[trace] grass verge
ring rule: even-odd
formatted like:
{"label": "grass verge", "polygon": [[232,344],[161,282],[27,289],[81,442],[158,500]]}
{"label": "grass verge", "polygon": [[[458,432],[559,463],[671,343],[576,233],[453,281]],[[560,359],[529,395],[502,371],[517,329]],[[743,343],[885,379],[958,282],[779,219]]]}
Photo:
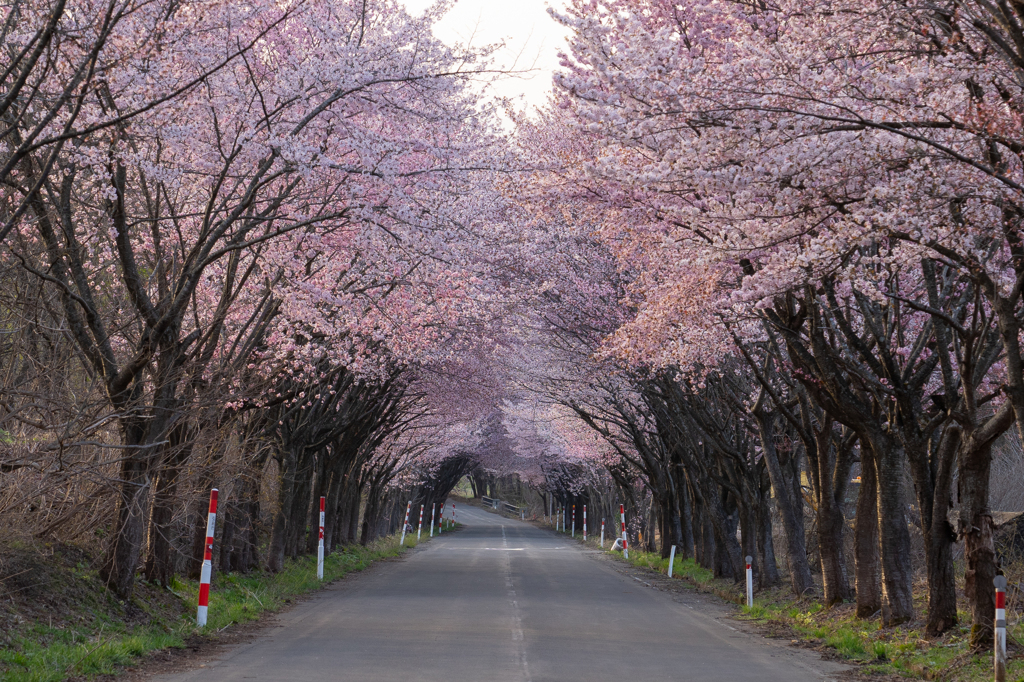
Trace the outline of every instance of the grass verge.
{"label": "grass verge", "polygon": [[[348,547],[325,557],[323,583],[316,578],[316,557],[309,556],[287,561],[281,573],[215,574],[211,590],[207,628],[197,628],[194,621],[198,584],[175,580],[169,591],[140,581],[131,603],[120,602],[101,584],[95,570],[82,560],[69,563],[67,554],[75,555],[72,548],[52,548],[49,555],[37,548],[4,547],[5,556],[17,555],[20,563],[31,567],[13,574],[7,561],[0,575],[21,576],[36,573],[36,583],[29,583],[43,602],[11,598],[0,618],[0,679],[9,682],[59,682],[69,679],[90,679],[100,675],[112,675],[151,651],[185,646],[189,638],[212,635],[232,625],[255,620],[265,613],[277,611],[296,597],[313,592],[351,572],[363,570],[373,562],[395,557],[418,544],[414,533],[400,545],[398,536],[385,537],[365,547]],[[3,578],[4,592],[12,589]],[[48,558],[48,567],[38,560]]]}
{"label": "grass verge", "polygon": [[[857,666],[865,677],[879,676],[883,680],[894,676],[951,682],[981,682],[993,678],[992,653],[972,654],[968,647],[971,616],[964,611],[959,614],[961,624],[940,638],[926,639],[923,634],[927,602],[926,584],[915,585],[915,607],[919,619],[898,627],[882,628],[879,619],[857,619],[852,603],[827,608],[813,599],[796,599],[787,588],[781,587],[756,593],[753,607],[746,608],[744,588],[729,579],[716,579],[711,571],[701,567],[693,560],[676,558],[672,577],[685,581],[701,592],[716,595],[740,606],[739,618],[761,625],[769,636],[782,637],[811,644],[823,653]],[[630,549],[628,561],[620,552],[609,551],[610,542],[606,542],[605,552],[636,567],[667,574],[669,561],[658,554]],[[1011,647],[1006,679],[1017,682],[1024,681],[1024,661]],[[1011,641],[1024,641],[1024,625],[1011,621],[1008,634]],[[591,538],[586,544],[597,549],[599,543]]]}

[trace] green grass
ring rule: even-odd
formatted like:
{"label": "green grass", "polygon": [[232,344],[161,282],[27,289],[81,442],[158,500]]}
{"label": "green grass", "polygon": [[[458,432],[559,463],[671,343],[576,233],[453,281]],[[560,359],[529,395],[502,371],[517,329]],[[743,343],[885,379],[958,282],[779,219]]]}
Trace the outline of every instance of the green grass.
{"label": "green grass", "polygon": [[[144,626],[126,624],[123,620],[110,615],[110,609],[99,608],[117,600],[106,590],[97,590],[85,601],[88,611],[79,618],[81,625],[70,625],[68,620],[56,626],[37,621],[26,625],[0,649],[0,678],[6,682],[59,682],[71,676],[90,678],[100,675],[110,675],[147,653],[164,648],[183,647],[189,637],[199,634],[211,634],[235,624],[256,620],[262,613],[276,611],[294,598],[320,589],[323,585],[354,571],[363,570],[373,562],[394,557],[417,544],[416,537],[407,535],[404,548],[396,536],[384,538],[364,547],[349,547],[325,557],[324,582],[316,579],[316,557],[304,557],[288,561],[281,573],[215,574],[210,595],[208,625],[199,629],[194,621],[198,587],[195,582],[175,580],[171,587],[173,609],[155,609],[143,599],[136,598],[133,606],[148,613],[150,622]],[[430,539],[425,534],[420,543]]]}

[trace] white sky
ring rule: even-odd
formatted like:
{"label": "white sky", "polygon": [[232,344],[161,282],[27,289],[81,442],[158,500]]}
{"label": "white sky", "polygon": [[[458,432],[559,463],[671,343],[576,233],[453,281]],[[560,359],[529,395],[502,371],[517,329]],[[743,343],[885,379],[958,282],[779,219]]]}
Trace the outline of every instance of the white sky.
{"label": "white sky", "polygon": [[[479,46],[502,42],[506,45],[496,56],[500,68],[529,72],[513,77],[503,78],[493,86],[496,95],[515,99],[515,109],[545,105],[551,85],[551,73],[558,68],[558,52],[565,49],[567,31],[546,13],[549,6],[561,11],[564,0],[457,0],[455,6],[435,27],[435,36],[449,44],[461,43]],[[432,4],[434,0],[398,0],[404,3],[411,14],[419,14]]]}

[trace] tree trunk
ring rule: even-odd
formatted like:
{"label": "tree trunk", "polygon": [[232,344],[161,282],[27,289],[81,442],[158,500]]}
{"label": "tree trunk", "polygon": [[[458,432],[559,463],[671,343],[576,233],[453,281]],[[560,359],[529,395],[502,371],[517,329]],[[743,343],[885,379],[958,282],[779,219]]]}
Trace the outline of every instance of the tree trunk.
{"label": "tree trunk", "polygon": [[140,555],[146,527],[146,515],[151,484],[146,459],[136,451],[128,455],[122,462],[121,475],[115,524],[111,534],[105,562],[101,570],[101,579],[123,600],[131,599],[133,592],[135,573],[139,565]]}
{"label": "tree trunk", "polygon": [[801,597],[815,590],[807,555],[803,513],[803,501],[799,494],[799,472],[794,476],[793,467],[782,467],[775,445],[774,419],[758,409],[755,413],[762,450],[777,508],[781,517],[786,538],[786,556],[789,564],[791,585],[795,594]]}
{"label": "tree trunk", "polygon": [[180,472],[177,466],[169,465],[163,469],[155,484],[153,505],[150,522],[149,537],[149,551],[144,571],[145,579],[166,588],[170,585],[170,580],[174,573],[174,563],[172,557],[172,545],[170,535],[171,524],[173,517],[173,508],[177,495],[177,480]]}
{"label": "tree trunk", "polygon": [[268,570],[275,573],[283,570],[286,551],[287,535],[290,514],[294,504],[295,486],[294,482],[296,454],[289,448],[284,448],[280,454],[279,463],[279,477],[278,508],[275,514],[268,551],[267,562]]}
{"label": "tree trunk", "polygon": [[771,511],[765,498],[760,505],[756,516],[758,528],[758,560],[761,567],[761,579],[759,583],[759,588],[766,588],[774,586],[781,582],[781,577],[779,573],[774,548]]}
{"label": "tree trunk", "polygon": [[961,533],[964,540],[966,564],[965,581],[965,592],[972,609],[971,646],[976,651],[988,650],[992,647],[995,609],[993,580],[999,572],[997,563],[993,538],[993,521],[988,505],[991,458],[990,447],[985,447],[983,452],[977,451],[961,459],[959,476]]}
{"label": "tree trunk", "polygon": [[900,446],[886,438],[878,437],[871,443],[877,470],[879,536],[881,541],[881,555],[883,598],[883,624],[887,627],[898,625],[913,619],[914,613],[912,589],[912,569],[910,551],[910,538],[905,514],[902,487],[904,453]]}
{"label": "tree trunk", "polygon": [[876,471],[873,455],[868,447],[861,445],[861,484],[858,496],[855,523],[855,548],[856,614],[858,618],[868,619],[881,610],[878,509],[877,504],[878,493]]}

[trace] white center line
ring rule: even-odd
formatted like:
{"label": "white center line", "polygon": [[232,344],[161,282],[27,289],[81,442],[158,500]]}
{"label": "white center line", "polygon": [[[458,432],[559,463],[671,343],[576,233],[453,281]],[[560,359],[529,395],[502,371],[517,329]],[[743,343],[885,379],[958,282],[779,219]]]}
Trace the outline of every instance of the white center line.
{"label": "white center line", "polygon": [[[516,654],[523,672],[525,682],[530,682],[530,677],[526,653],[524,638],[515,589],[513,584],[509,554],[504,553],[504,561],[505,579],[507,592],[512,611],[512,638],[516,645]],[[508,543],[504,524],[501,525],[503,549],[508,550]]]}

